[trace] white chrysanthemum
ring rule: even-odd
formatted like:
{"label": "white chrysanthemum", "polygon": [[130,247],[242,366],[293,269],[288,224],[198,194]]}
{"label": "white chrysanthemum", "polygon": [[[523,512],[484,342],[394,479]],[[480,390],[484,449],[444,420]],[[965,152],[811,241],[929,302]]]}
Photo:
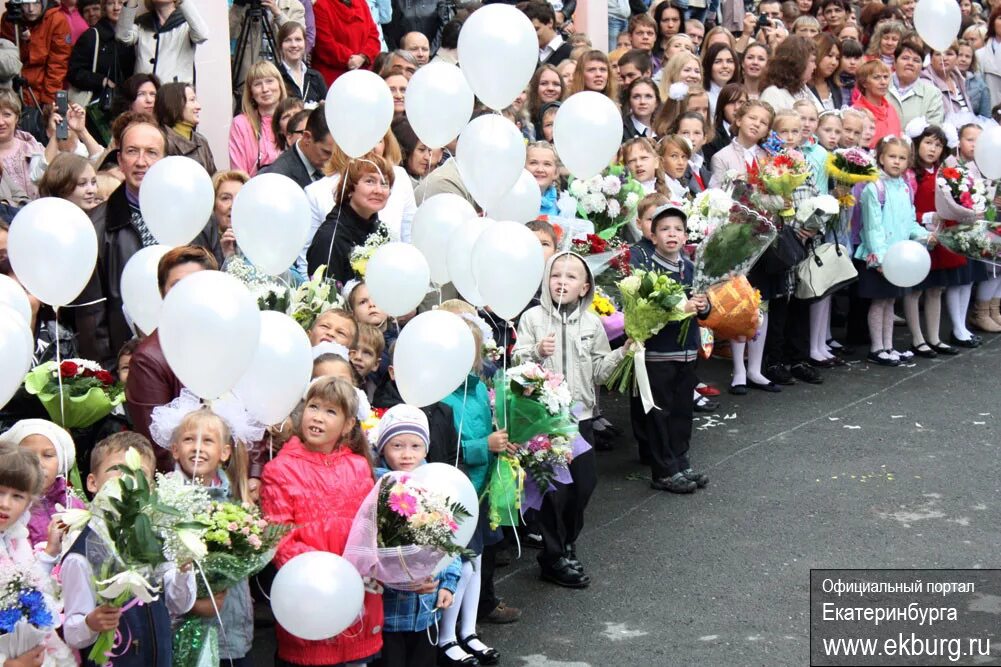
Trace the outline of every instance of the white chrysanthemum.
{"label": "white chrysanthemum", "polygon": [[587,187],[585,182],[578,179],[574,179],[570,184],[569,189],[569,193],[575,197],[580,198],[584,196],[587,191]]}
{"label": "white chrysanthemum", "polygon": [[602,190],[606,195],[615,196],[621,189],[621,182],[617,177],[610,175],[603,179]]}
{"label": "white chrysanthemum", "polygon": [[625,202],[625,206],[629,208],[635,208],[639,202],[639,195],[634,192],[631,192],[626,195]]}
{"label": "white chrysanthemum", "polygon": [[621,212],[621,207],[618,201],[614,199],[610,199],[607,203],[607,213],[609,217],[613,218],[617,218]]}

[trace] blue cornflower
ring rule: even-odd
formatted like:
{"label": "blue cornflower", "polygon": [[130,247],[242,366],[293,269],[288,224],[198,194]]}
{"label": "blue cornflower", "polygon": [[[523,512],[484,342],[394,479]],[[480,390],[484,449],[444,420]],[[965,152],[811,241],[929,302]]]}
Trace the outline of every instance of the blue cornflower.
{"label": "blue cornflower", "polygon": [[17,623],[22,617],[21,609],[16,608],[9,608],[0,610],[0,633],[5,634],[12,633]]}

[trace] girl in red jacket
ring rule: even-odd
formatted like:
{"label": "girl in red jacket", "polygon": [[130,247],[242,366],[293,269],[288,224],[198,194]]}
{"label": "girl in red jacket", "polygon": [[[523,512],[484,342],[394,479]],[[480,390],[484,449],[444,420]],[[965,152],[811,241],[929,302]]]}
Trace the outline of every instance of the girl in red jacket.
{"label": "girl in red jacket", "polygon": [[[279,455],[265,466],[262,481],[262,508],[269,521],[294,525],[294,529],[281,543],[273,560],[279,569],[290,559],[304,552],[319,550],[342,554],[356,512],[375,483],[366,441],[356,421],[357,397],[354,387],[342,379],[326,377],[316,381],[308,391],[298,437],[292,437],[283,447]],[[302,640],[277,625],[278,665],[336,665],[368,662],[381,650],[383,614],[381,595],[366,593],[361,620],[337,636],[323,641]]]}

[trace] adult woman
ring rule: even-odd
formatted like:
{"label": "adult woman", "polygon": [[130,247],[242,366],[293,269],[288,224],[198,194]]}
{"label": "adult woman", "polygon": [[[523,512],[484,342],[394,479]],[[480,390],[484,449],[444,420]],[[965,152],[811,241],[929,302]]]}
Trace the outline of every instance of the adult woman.
{"label": "adult woman", "polygon": [[899,117],[893,105],[889,103],[886,97],[890,85],[891,73],[890,68],[879,60],[873,60],[862,65],[858,72],[856,84],[861,94],[852,107],[869,110],[875,118],[876,131],[868,147],[874,148],[884,136],[901,134],[901,125]]}
{"label": "adult woman", "polygon": [[417,136],[409,122],[406,118],[399,118],[392,123],[391,129],[399,144],[401,151],[401,165],[411,181],[413,188],[417,186],[420,180],[427,176],[441,161],[443,150],[439,148],[433,149],[424,144]]}
{"label": "adult woman", "polygon": [[395,173],[388,160],[371,152],[364,160],[352,160],[347,168],[344,187],[337,190],[335,205],[317,231],[307,253],[308,271],[310,275],[321,265],[328,265],[326,276],[344,282],[356,277],[350,263],[350,253],[355,246],[364,244],[366,238],[378,228],[380,221],[380,213],[386,206],[395,177]]}
{"label": "adult woman", "polygon": [[815,48],[813,42],[803,37],[789,36],[777,47],[768,65],[764,81],[765,88],[761,95],[760,99],[770,104],[776,112],[785,109],[792,109],[794,102],[798,99],[807,99],[813,102],[819,113],[823,108],[820,102],[806,85],[812,79],[816,64]]}
{"label": "adult woman", "polygon": [[683,31],[683,15],[682,10],[675,6],[671,0],[666,0],[656,5],[653,11],[653,18],[657,27],[657,41],[652,53],[652,62],[654,74],[666,64],[665,50],[670,37]]}
{"label": "adult woman", "polygon": [[617,104],[617,86],[615,77],[611,75],[611,68],[608,58],[602,51],[592,50],[585,53],[578,61],[568,95],[587,90],[601,93]]}
{"label": "adult woman", "polygon": [[895,20],[890,20],[878,24],[874,31],[866,53],[866,59],[879,59],[892,68],[897,47],[907,31],[903,23]]}
{"label": "adult woman", "polygon": [[526,105],[529,117],[533,124],[540,122],[540,114],[543,106],[549,103],[562,100],[565,90],[562,79],[554,66],[547,64],[541,64],[528,84]]}
{"label": "adult woman", "polygon": [[768,63],[770,53],[768,47],[761,43],[755,42],[748,46],[744,52],[741,61],[742,81],[748,97],[752,99],[759,97],[763,89],[762,82]]}
{"label": "adult woman", "polygon": [[531,173],[539,186],[541,194],[540,215],[558,216],[559,212],[557,206],[558,196],[559,170],[560,164],[554,147],[546,141],[538,141],[528,144],[526,152],[526,162],[525,169]]}
{"label": "adult woman", "polygon": [[30,164],[33,158],[43,153],[43,147],[30,133],[16,129],[22,108],[20,96],[9,89],[0,89],[0,167],[5,187],[9,184],[14,190],[31,199],[38,197],[38,189],[30,177]]}
{"label": "adult woman", "polygon": [[828,33],[823,33],[814,38],[816,65],[809,87],[811,91],[821,103],[824,110],[836,110],[842,108],[847,100],[835,77],[841,58],[840,48],[836,40]]}
{"label": "adult woman", "polygon": [[739,81],[739,60],[737,54],[730,46],[721,44],[714,44],[706,50],[701,63],[703,74],[703,86],[709,94],[711,110],[715,108],[716,100],[722,87],[731,82]]}
{"label": "adult woman", "polygon": [[302,99],[306,104],[316,104],[325,99],[327,87],[320,72],[307,66],[305,62],[306,50],[306,32],[304,26],[294,21],[288,21],[280,27],[276,38],[281,54],[280,70],[289,96]]}
{"label": "adult woman", "polygon": [[129,0],[124,6],[116,28],[116,38],[123,43],[136,46],[135,72],[156,74],[161,81],[195,81],[194,55],[196,46],[209,38],[209,27],[197,10],[195,0],[145,0],[146,13],[137,18],[139,7],[138,0]]}
{"label": "adult woman", "polygon": [[732,128],[737,109],[749,98],[743,86],[739,84],[729,84],[720,91],[715,111],[713,124],[715,135],[711,141],[704,145],[702,150],[705,163],[710,163],[713,156],[717,152],[730,144],[735,133]]}
{"label": "adult woman", "polygon": [[623,96],[622,107],[624,111],[623,124],[623,141],[638,136],[644,136],[656,140],[656,135],[653,130],[653,118],[661,102],[658,88],[651,78],[641,77],[629,84]]}
{"label": "adult woman", "polygon": [[97,178],[96,173],[91,163],[87,158],[71,153],[60,153],[53,160],[39,182],[38,189],[41,197],[57,197],[68,200],[87,213],[101,203],[98,193]]}
{"label": "adult woman", "polygon": [[229,257],[236,253],[237,249],[235,235],[232,229],[232,211],[233,203],[238,192],[249,179],[247,173],[237,170],[218,171],[212,178],[214,193],[214,203],[212,217],[215,221],[220,234],[220,241],[224,257]]}
{"label": "adult woman", "polygon": [[716,26],[707,32],[702,43],[702,49],[707,50],[715,44],[724,44],[729,46],[735,51],[737,51],[737,41],[734,36],[729,30],[722,26]]}
{"label": "adult woman", "polygon": [[1001,3],[997,3],[991,12],[987,24],[987,37],[985,45],[976,51],[976,58],[979,63],[990,94],[990,103],[992,108],[1001,102]]}
{"label": "adult woman", "polygon": [[102,0],[102,16],[94,27],[84,32],[75,43],[68,63],[67,82],[82,94],[70,100],[85,105],[92,99],[99,98],[107,89],[114,90],[127,78],[132,75],[135,63],[135,51],[133,46],[118,42],[115,38],[115,28],[123,7],[123,0]]}
{"label": "adult woman", "polygon": [[201,105],[198,100],[193,86],[186,83],[169,83],[160,88],[155,105],[155,113],[158,122],[167,135],[167,155],[179,155],[191,158],[203,166],[209,175],[214,174],[216,169],[212,152],[207,139],[196,131],[200,118]]}
{"label": "adult woman", "polygon": [[348,0],[317,0],[313,6],[316,29],[316,40],[311,63],[321,74],[328,85],[345,72],[372,64],[381,49],[378,31],[367,2],[356,2]]}
{"label": "adult woman", "polygon": [[990,95],[985,81],[979,69],[973,45],[962,39],[958,44],[956,67],[965,78],[970,108],[976,115],[988,118],[991,117]]}
{"label": "adult woman", "polygon": [[127,111],[142,112],[153,115],[156,96],[161,84],[159,79],[155,74],[143,73],[137,73],[124,80],[115,90],[115,95],[111,111],[111,117],[116,118],[122,113]]}
{"label": "adult woman", "polygon": [[659,85],[662,100],[670,99],[670,88],[673,83],[683,83],[690,87],[695,86],[701,87],[703,78],[701,62],[695,55],[683,52],[675,55],[665,64],[662,70]]}
{"label": "adult woman", "polygon": [[695,46],[691,37],[686,34],[679,33],[669,38],[664,51],[664,62],[668,61],[672,56],[678,53],[684,52],[696,54]]}
{"label": "adult woman", "polygon": [[287,96],[280,73],[271,62],[261,61],[252,65],[248,72],[242,96],[242,113],[233,120],[230,131],[229,142],[230,167],[242,170],[253,176],[263,167],[274,161],[279,154],[272,128],[272,118],[280,102]]}
{"label": "adult woman", "polygon": [[407,78],[402,73],[392,73],[383,78],[392,96],[394,108],[394,118],[404,117],[406,112],[405,103],[405,98],[408,82]]}
{"label": "adult woman", "polygon": [[272,119],[272,131],[275,137],[277,148],[282,152],[286,150],[298,138],[291,135],[295,128],[289,128],[289,121],[300,112],[304,110],[304,104],[301,98],[289,96],[282,100],[276,109]]}
{"label": "adult woman", "polygon": [[975,51],[983,47],[985,43],[987,31],[986,24],[979,23],[970,26],[963,31],[961,39],[969,43]]}
{"label": "adult woman", "polygon": [[954,43],[943,52],[933,52],[930,58],[930,65],[923,70],[922,77],[933,82],[942,94],[945,117],[957,127],[973,120],[973,111],[966,88],[965,78],[956,66],[958,50],[958,45]]}

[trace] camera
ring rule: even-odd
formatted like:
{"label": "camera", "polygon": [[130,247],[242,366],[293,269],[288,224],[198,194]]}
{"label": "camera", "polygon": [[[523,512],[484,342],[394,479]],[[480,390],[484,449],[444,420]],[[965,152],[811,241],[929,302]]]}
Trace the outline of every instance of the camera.
{"label": "camera", "polygon": [[23,11],[20,5],[25,4],[25,0],[7,0],[5,4],[4,17],[10,22],[14,24],[19,24],[23,22]]}
{"label": "camera", "polygon": [[234,0],[233,5],[237,6],[261,7],[261,0]]}

